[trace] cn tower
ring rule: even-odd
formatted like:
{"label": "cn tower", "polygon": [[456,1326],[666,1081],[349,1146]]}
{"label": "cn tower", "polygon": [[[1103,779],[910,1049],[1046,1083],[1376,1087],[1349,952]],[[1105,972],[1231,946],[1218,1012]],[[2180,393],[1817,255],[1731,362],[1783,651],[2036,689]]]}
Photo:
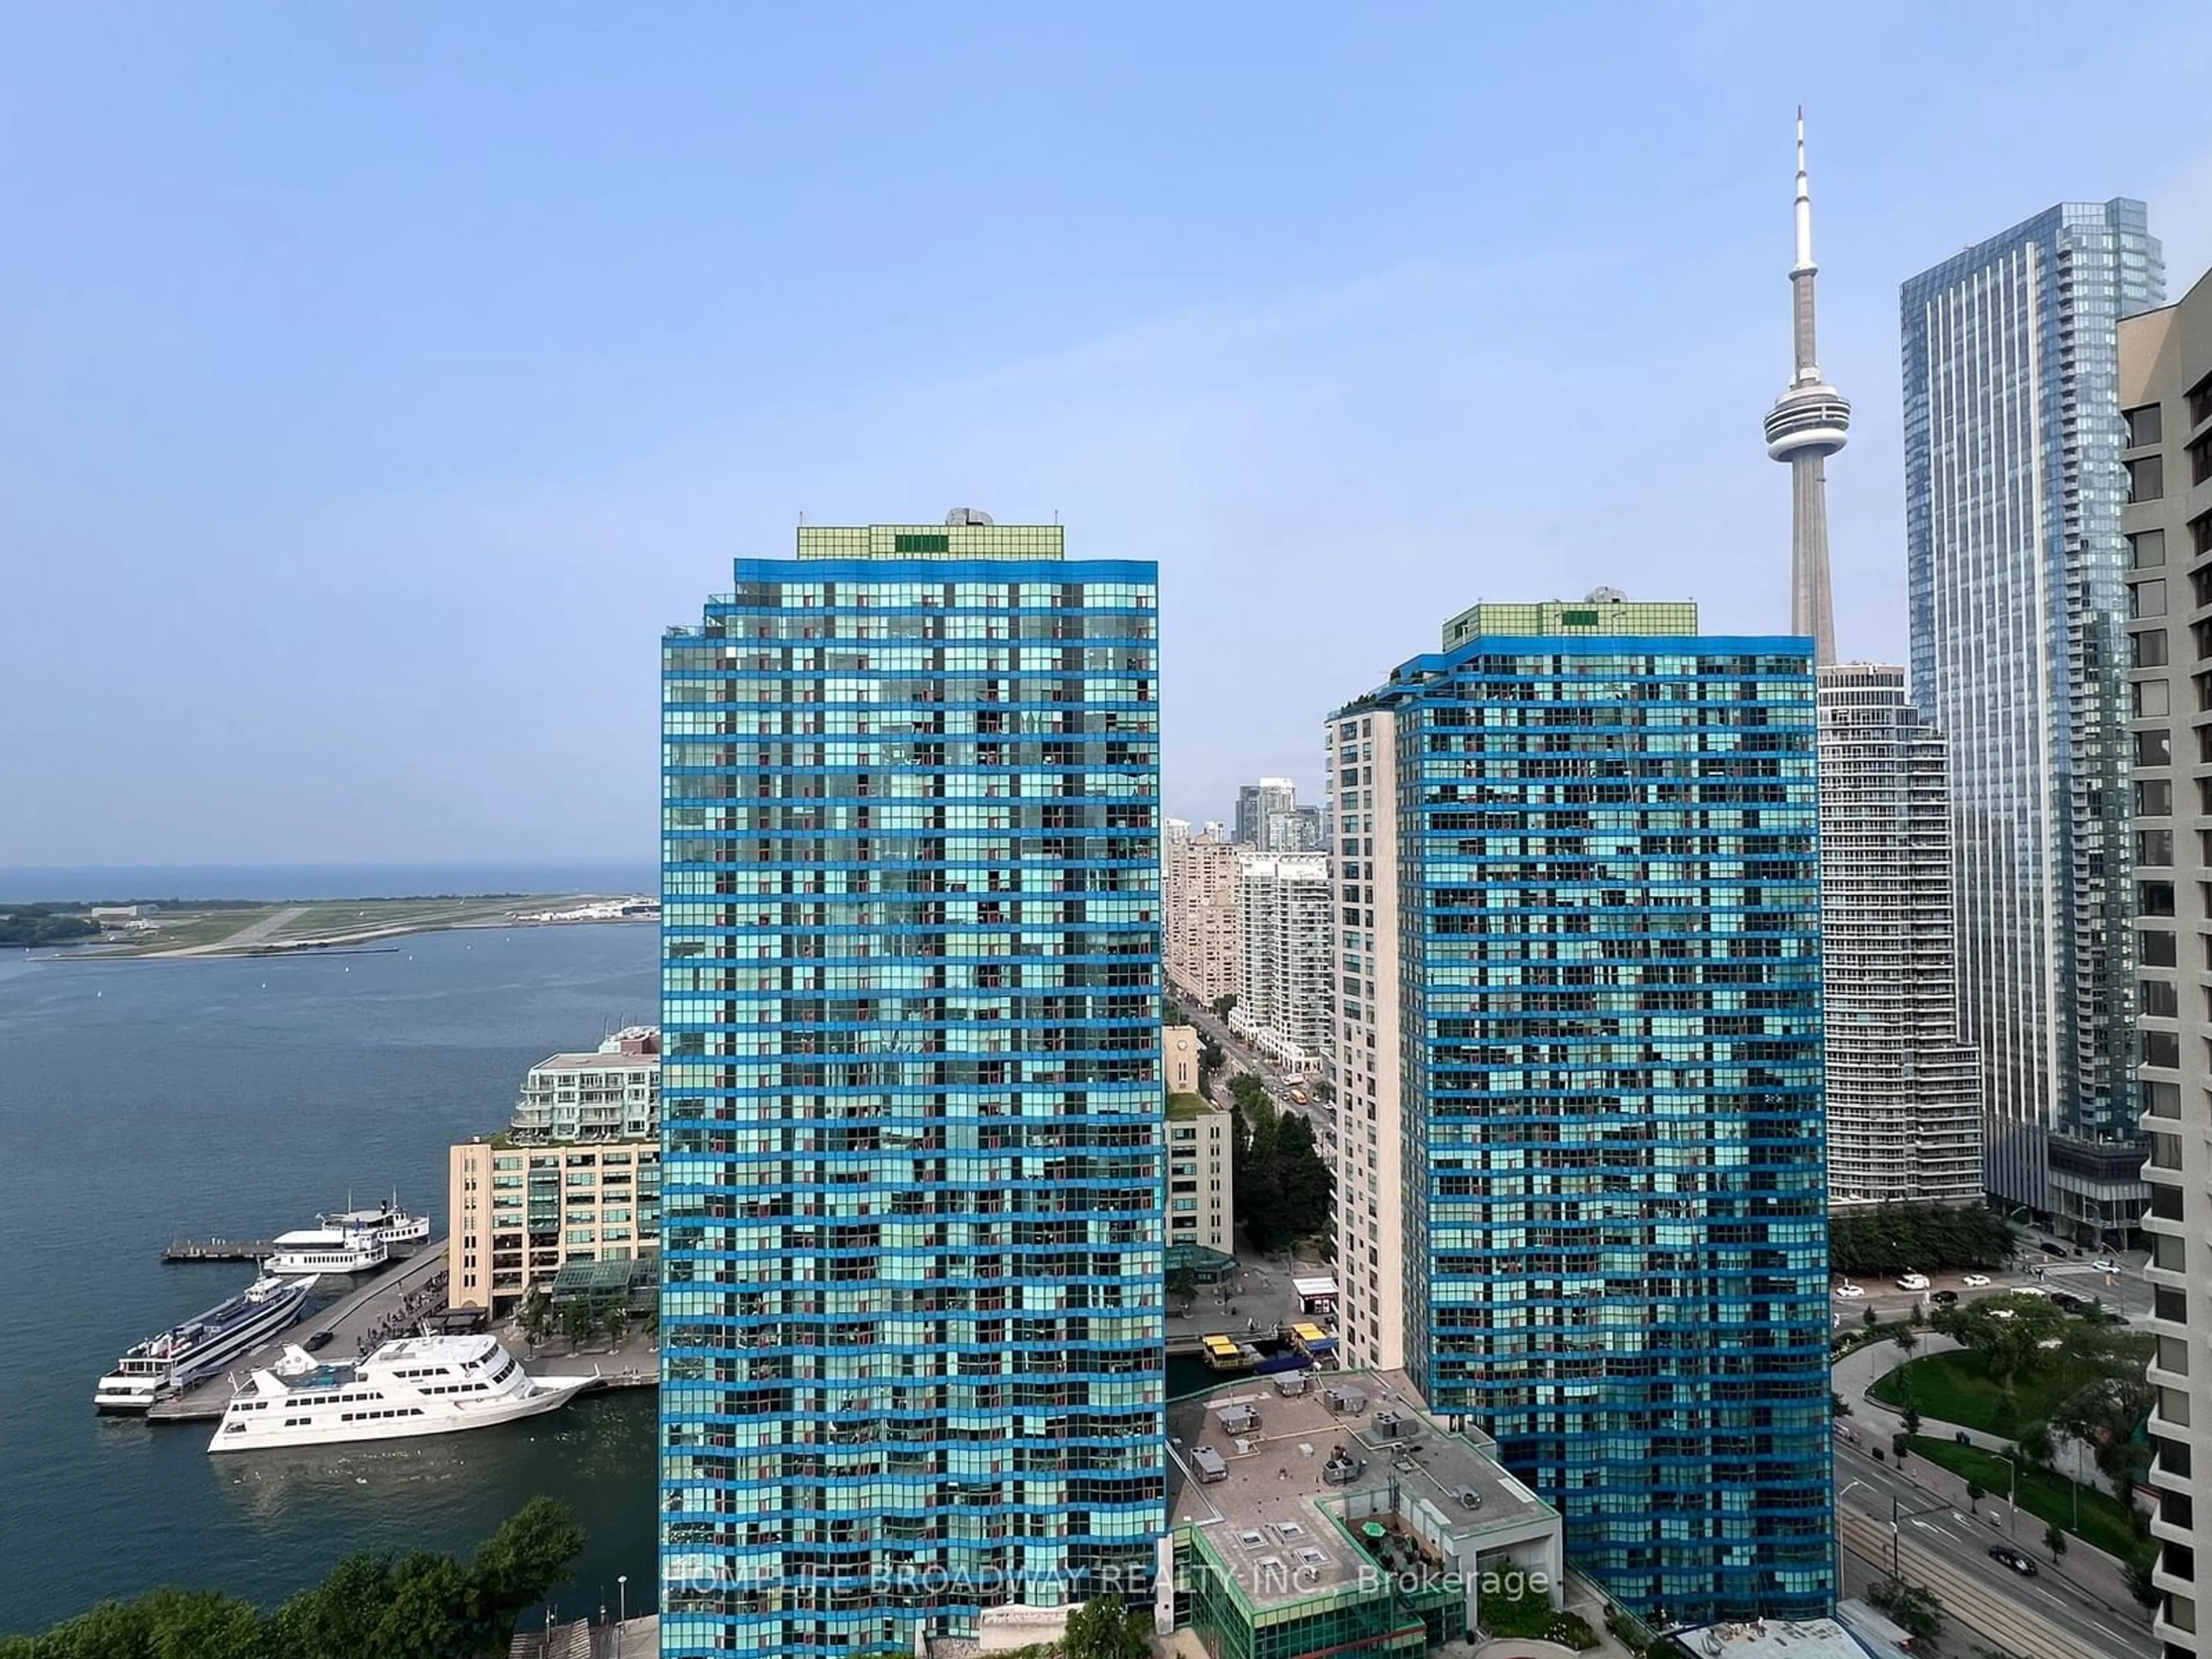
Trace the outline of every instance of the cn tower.
{"label": "cn tower", "polygon": [[1834,662],[1835,653],[1825,493],[1825,460],[1846,446],[1850,404],[1822,379],[1816,360],[1811,212],[1802,105],[1796,123],[1796,259],[1790,274],[1793,290],[1795,369],[1790,383],[1764,422],[1769,456],[1791,466],[1793,502],[1791,634],[1814,639],[1816,666]]}

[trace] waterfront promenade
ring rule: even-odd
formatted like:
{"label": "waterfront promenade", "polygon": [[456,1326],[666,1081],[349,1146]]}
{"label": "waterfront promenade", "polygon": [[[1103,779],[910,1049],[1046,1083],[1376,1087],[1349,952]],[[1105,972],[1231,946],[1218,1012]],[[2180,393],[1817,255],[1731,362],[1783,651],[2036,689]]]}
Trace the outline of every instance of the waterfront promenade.
{"label": "waterfront promenade", "polygon": [[305,1346],[308,1339],[322,1330],[333,1334],[324,1351],[333,1359],[353,1359],[370,1332],[383,1327],[412,1296],[423,1291],[446,1265],[447,1246],[441,1243],[354,1290],[233,1364],[225,1373],[208,1379],[154,1407],[147,1415],[155,1423],[210,1419],[221,1417],[234,1393],[230,1373],[244,1376],[255,1369],[272,1366],[288,1346]]}

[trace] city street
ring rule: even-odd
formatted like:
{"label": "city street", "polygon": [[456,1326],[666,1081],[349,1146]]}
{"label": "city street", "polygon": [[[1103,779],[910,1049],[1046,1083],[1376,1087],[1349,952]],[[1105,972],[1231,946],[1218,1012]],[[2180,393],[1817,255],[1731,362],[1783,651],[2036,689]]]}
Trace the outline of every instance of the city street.
{"label": "city street", "polygon": [[[2054,1567],[2041,1547],[2042,1525],[2031,1516],[2014,1520],[2003,1504],[1983,1501],[1979,1517],[1969,1513],[1961,1481],[1917,1460],[1904,1474],[1872,1460],[1863,1449],[1838,1444],[1834,1460],[1839,1525],[1847,1549],[1875,1539],[1863,1522],[1879,1523],[1879,1547],[1886,1549],[1894,1513],[1901,1530],[1900,1556],[1908,1578],[1944,1593],[1934,1573],[1917,1577],[1913,1567],[1929,1562],[1966,1594],[1945,1601],[1972,1600],[1989,1623],[2012,1622],[1984,1605],[1990,1595],[2016,1606],[2021,1613],[2063,1632],[2093,1655],[2156,1659],[2157,1647],[2148,1633],[2148,1615],[2130,1601],[2114,1605],[2087,1593],[2063,1576],[2074,1558]],[[1990,1547],[2008,1542],[2037,1560],[2039,1576],[2025,1580],[1987,1555]],[[1983,1629],[1983,1634],[2014,1651],[2043,1656],[2055,1644],[2027,1644],[2020,1630]],[[1846,1583],[1859,1583],[1846,1560]],[[1992,1514],[2003,1515],[2006,1525],[1992,1525]],[[1964,1606],[1953,1606],[1953,1617],[1964,1617]]]}
{"label": "city street", "polygon": [[1211,1037],[1226,1057],[1226,1064],[1217,1078],[1217,1097],[1225,1104],[1227,1078],[1237,1073],[1246,1073],[1259,1078],[1280,1110],[1305,1116],[1315,1130],[1316,1142],[1326,1152],[1334,1141],[1334,1109],[1313,1100],[1309,1088],[1309,1104],[1299,1106],[1289,1098],[1290,1084],[1272,1064],[1255,1055],[1247,1045],[1207,1009],[1178,991],[1172,995],[1187,1020],[1205,1036]]}

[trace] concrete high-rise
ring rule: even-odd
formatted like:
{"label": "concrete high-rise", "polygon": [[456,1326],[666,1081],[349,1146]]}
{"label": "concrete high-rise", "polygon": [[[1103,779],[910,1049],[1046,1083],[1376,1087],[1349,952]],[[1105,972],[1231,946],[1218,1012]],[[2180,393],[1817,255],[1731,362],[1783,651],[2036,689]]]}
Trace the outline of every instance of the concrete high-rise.
{"label": "concrete high-rise", "polygon": [[2127,483],[2116,380],[2118,323],[2163,299],[2163,261],[2139,201],[2059,204],[1911,278],[1901,292],[1912,695],[1949,744],[1963,1032],[1984,1059],[1985,1182],[1990,1193],[2090,1239],[2133,1230],[2143,1200],[2130,1028],[2133,1004],[2124,546],[2119,520]]}
{"label": "concrete high-rise", "polygon": [[2197,1567],[2212,1571],[2212,1479],[2197,1480],[2198,1467],[2212,1476],[2212,1415],[2205,1386],[2212,1377],[2212,1006],[2201,988],[2212,921],[2212,832],[2199,829],[2212,807],[2212,276],[2204,277],[2177,304],[2130,318],[2118,325],[2118,388],[2128,499],[2121,512],[2127,552],[2130,738],[2134,756],[2133,898],[2140,1065],[2148,1200],[2144,1215],[2156,1346],[2147,1376],[2154,1390],[2148,1431],[2154,1457],[2147,1479],[2158,1495],[2150,1532],[2160,1542],[2152,1580],[2160,1595],[2153,1625],[2166,1659],[2212,1654],[2212,1624]]}
{"label": "concrete high-rise", "polygon": [[1700,636],[1693,605],[1631,603],[1607,591],[1582,603],[1482,605],[1447,624],[1444,650],[1416,658],[1331,717],[1327,729],[1340,935],[1334,1079],[1339,1127],[1339,1279],[1347,1364],[1402,1363],[1436,1410],[1472,1415],[1510,1468],[1565,1514],[1569,1557],[1638,1613],[1680,1620],[1825,1614],[1837,1593],[1831,1491],[1826,1195],[1822,1139],[1814,683],[1809,640]]}
{"label": "concrete high-rise", "polygon": [[1231,1028],[1297,1076],[1319,1072],[1331,1040],[1331,898],[1328,858],[1321,853],[1270,854],[1247,851],[1240,858],[1237,902],[1241,939],[1238,963],[1238,1000],[1231,1017]]}
{"label": "concrete high-rise", "polygon": [[1846,445],[1850,405],[1822,376],[1817,363],[1811,210],[1802,107],[1796,122],[1796,257],[1791,271],[1795,368],[1790,385],[1765,420],[1769,456],[1791,466],[1792,521],[1791,633],[1814,640],[1816,665],[1834,661],[1835,651],[1825,492],[1825,460]]}
{"label": "concrete high-rise", "polygon": [[1951,830],[1945,743],[1907,700],[1905,670],[1890,665],[1828,665],[1819,671],[1820,830],[1828,1176],[1831,1204],[1840,1206],[1900,1200],[1978,1201],[1982,1188],[1982,1095],[1978,1054],[1959,1038]]}
{"label": "concrete high-rise", "polygon": [[1296,807],[1296,787],[1291,779],[1262,778],[1255,784],[1240,787],[1234,814],[1234,839],[1242,845],[1262,848],[1270,816],[1293,811]]}
{"label": "concrete high-rise", "polygon": [[660,1513],[663,1655],[843,1656],[1018,1625],[1029,1641],[1088,1595],[1146,1593],[1164,1529],[1164,1302],[1165,1097],[1162,1076],[1156,567],[1147,561],[1067,561],[1059,526],[999,526],[963,509],[944,524],[800,529],[796,558],[737,561],[732,590],[664,640],[663,1253]]}
{"label": "concrete high-rise", "polygon": [[1217,833],[1218,826],[1209,825],[1206,833],[1170,839],[1164,854],[1166,919],[1166,969],[1173,989],[1206,1007],[1238,993],[1242,939],[1238,908],[1242,849]]}

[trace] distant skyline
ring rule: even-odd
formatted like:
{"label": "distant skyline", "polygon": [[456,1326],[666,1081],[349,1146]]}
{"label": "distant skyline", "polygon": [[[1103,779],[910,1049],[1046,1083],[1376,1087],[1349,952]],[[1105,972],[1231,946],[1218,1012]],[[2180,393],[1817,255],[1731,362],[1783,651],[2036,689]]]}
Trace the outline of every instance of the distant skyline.
{"label": "distant skyline", "polygon": [[1813,52],[1797,16],[1753,6],[1255,12],[668,9],[620,19],[574,6],[275,9],[103,5],[1,10],[0,556],[11,622],[0,665],[0,866],[651,860],[656,828],[658,640],[739,556],[787,556],[796,524],[935,520],[956,504],[1068,526],[1069,556],[1161,561],[1165,807],[1195,822],[1229,817],[1238,784],[1279,775],[1318,799],[1322,714],[1434,641],[1442,620],[1479,599],[1575,597],[1595,586],[1700,602],[1708,630],[1777,632],[1789,619],[1790,489],[1759,427],[1788,378],[1795,108],[1803,104],[1818,203],[1821,367],[1854,400],[1852,440],[1827,480],[1839,657],[1902,661],[1905,650],[1897,295],[1902,279],[2063,199],[2145,198],[2179,298],[2212,261],[2212,152],[2148,149],[2120,96],[2144,63],[2203,61],[2212,15],[2132,15],[2109,31],[2057,4],[1981,15],[1883,3],[1824,15]]}

